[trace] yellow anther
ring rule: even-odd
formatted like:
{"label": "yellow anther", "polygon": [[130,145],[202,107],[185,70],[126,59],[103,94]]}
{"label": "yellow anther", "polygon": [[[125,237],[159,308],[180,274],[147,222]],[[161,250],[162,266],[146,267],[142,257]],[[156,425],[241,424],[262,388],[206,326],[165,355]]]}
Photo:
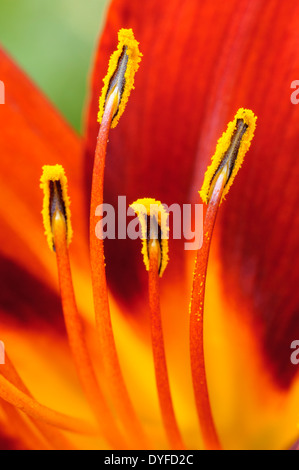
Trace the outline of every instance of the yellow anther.
{"label": "yellow anther", "polygon": [[67,242],[69,246],[73,233],[71,225],[70,201],[67,192],[67,179],[63,167],[60,165],[51,166],[47,165],[43,167],[43,173],[41,179],[41,184],[40,186],[43,190],[44,195],[42,215],[46,238],[49,246],[52,251],[55,251],[54,237],[52,227],[54,218],[59,219],[64,218],[66,226]]}
{"label": "yellow anther", "polygon": [[211,195],[211,191],[220,172],[225,172],[227,176],[227,181],[222,196],[222,200],[225,198],[243,162],[244,157],[250,146],[255,131],[257,118],[252,111],[248,109],[240,108],[237,113],[233,121],[229,123],[227,129],[218,141],[215,153],[212,159],[212,161],[205,174],[204,181],[200,193],[203,202],[208,203]]}
{"label": "yellow anther", "polygon": [[169,236],[168,215],[160,201],[150,198],[142,198],[144,199],[139,199],[132,204],[130,206],[138,216],[140,222],[142,241],[142,251],[143,259],[147,272],[149,269],[149,257],[150,249],[157,249],[157,243],[159,246],[160,252],[159,275],[161,278],[169,261],[168,252],[168,240]]}
{"label": "yellow anther", "polygon": [[114,128],[117,124],[124,110],[129,98],[132,89],[134,89],[134,79],[136,71],[138,70],[142,55],[139,50],[139,44],[135,39],[132,29],[121,29],[118,34],[119,43],[116,51],[111,55],[109,63],[107,75],[104,79],[104,84],[99,103],[98,123],[101,123],[105,108],[111,94],[116,90],[118,97],[118,105],[112,121],[111,127]]}

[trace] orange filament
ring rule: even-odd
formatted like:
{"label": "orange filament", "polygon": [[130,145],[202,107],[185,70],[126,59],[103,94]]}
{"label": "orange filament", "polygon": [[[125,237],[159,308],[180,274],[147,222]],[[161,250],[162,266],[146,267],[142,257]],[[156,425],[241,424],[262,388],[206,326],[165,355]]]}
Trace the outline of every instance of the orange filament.
{"label": "orange filament", "polygon": [[98,239],[95,234],[95,228],[98,221],[96,215],[97,206],[103,204],[104,173],[107,143],[112,120],[118,105],[118,98],[117,93],[113,93],[110,97],[106,105],[99,132],[96,149],[93,172],[91,200],[90,227],[90,250],[93,292],[96,324],[99,336],[103,359],[108,376],[112,397],[119,416],[122,421],[128,435],[134,443],[134,447],[147,448],[148,444],[140,422],[135,411],[123,377],[116,348],[110,313],[105,267],[104,248],[103,239]]}
{"label": "orange filament", "polygon": [[151,328],[152,344],[154,360],[157,387],[160,405],[164,427],[170,444],[172,449],[186,449],[175,417],[170,388],[167,368],[160,308],[159,277],[160,255],[160,249],[158,240],[149,241],[149,294],[150,312]]}
{"label": "orange filament", "polygon": [[124,440],[119,431],[112,413],[99,386],[89,354],[86,342],[84,337],[82,323],[78,311],[75,298],[71,273],[67,241],[66,225],[64,217],[60,212],[56,211],[53,218],[52,227],[57,258],[57,262],[62,303],[64,315],[70,346],[74,359],[82,386],[98,421],[101,430],[110,445],[114,448],[122,448],[126,447]]}
{"label": "orange filament", "polygon": [[[57,450],[75,450],[74,446],[70,443],[68,439],[57,429],[49,426],[39,421],[35,420],[28,416],[27,418],[33,423],[45,440],[49,443],[51,447]],[[7,354],[6,353],[5,364],[1,368],[1,372],[4,377],[24,393],[33,398],[32,394],[30,392],[24,383],[16,370],[13,365]],[[6,402],[2,403],[15,410],[15,418],[11,416],[11,420],[15,421],[20,419],[17,417],[22,417],[18,411]],[[10,415],[13,413],[10,411]],[[29,432],[33,432],[30,429]],[[8,411],[8,408],[5,409]],[[19,429],[19,426],[16,427]]]}
{"label": "orange filament", "polygon": [[7,380],[4,376],[0,374],[0,397],[26,414],[35,419],[56,427],[60,429],[80,434],[86,434],[90,435],[95,433],[94,428],[84,421],[80,419],[74,418],[55,411],[41,404],[20,390]]}
{"label": "orange filament", "polygon": [[205,365],[204,344],[204,305],[206,278],[208,261],[212,236],[218,210],[222,197],[223,192],[227,179],[227,170],[220,173],[210,198],[204,223],[204,238],[202,247],[198,250],[193,278],[193,282],[192,295],[190,307],[190,351],[193,385],[198,416],[199,421],[202,432],[205,448],[209,450],[221,450],[221,445],[217,433],[213,418],[209,396]]}

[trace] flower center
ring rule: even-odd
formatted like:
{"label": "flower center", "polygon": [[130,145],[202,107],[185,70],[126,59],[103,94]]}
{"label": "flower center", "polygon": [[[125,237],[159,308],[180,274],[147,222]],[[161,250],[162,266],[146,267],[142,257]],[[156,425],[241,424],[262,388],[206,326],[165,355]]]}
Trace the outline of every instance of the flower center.
{"label": "flower center", "polygon": [[[100,101],[98,118],[100,126],[95,153],[92,184],[90,216],[90,256],[95,317],[101,352],[109,387],[109,400],[96,374],[87,345],[81,318],[77,308],[71,272],[68,248],[72,238],[70,203],[67,193],[67,181],[63,168],[59,165],[44,167],[40,183],[44,193],[43,216],[46,237],[50,248],[56,255],[62,305],[69,343],[82,387],[97,420],[100,433],[112,449],[138,448],[143,449],[151,448],[151,444],[137,415],[126,385],[120,365],[111,320],[105,265],[103,237],[95,236],[97,207],[103,204],[104,174],[107,145],[110,129],[116,126],[124,110],[134,83],[134,76],[139,66],[141,55],[132,30],[120,30],[117,50],[112,54]],[[206,173],[200,196],[207,206],[204,228],[203,246],[197,252],[190,305],[190,355],[194,393],[199,421],[206,449],[221,449],[221,445],[213,418],[207,383],[204,350],[204,304],[206,279],[211,241],[219,207],[228,192],[248,150],[254,134],[256,119],[252,111],[241,108],[218,142],[211,164]],[[142,236],[142,252],[145,266],[148,272],[148,283],[152,346],[157,389],[164,428],[172,449],[185,449],[184,443],[174,411],[165,352],[160,303],[160,280],[168,264],[168,240],[169,234],[166,214],[161,202],[150,198],[136,200],[131,207],[139,217]],[[0,396],[10,404],[26,413],[38,428],[43,439],[54,447],[73,447],[59,433],[59,429],[83,433],[95,432],[88,424],[44,407],[33,398],[9,360],[0,374]],[[57,428],[51,434],[45,423]],[[7,412],[15,413],[13,408]]]}

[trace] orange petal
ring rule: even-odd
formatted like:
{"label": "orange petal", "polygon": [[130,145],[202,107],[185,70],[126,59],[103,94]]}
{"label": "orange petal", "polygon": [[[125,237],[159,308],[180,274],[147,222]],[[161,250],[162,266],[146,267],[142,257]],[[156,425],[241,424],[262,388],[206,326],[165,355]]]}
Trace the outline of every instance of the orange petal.
{"label": "orange petal", "polygon": [[1,49],[0,51],[0,74],[5,86],[5,104],[0,106],[0,125],[1,129],[0,140],[1,155],[0,168],[0,192],[1,198],[0,213],[2,224],[0,239],[0,255],[16,263],[21,270],[26,270],[41,282],[50,285],[54,291],[58,288],[55,260],[47,246],[43,231],[41,215],[42,203],[42,193],[39,186],[42,165],[47,164],[63,163],[69,179],[72,214],[76,232],[72,247],[76,269],[85,267],[88,259],[85,232],[85,225],[87,217],[83,203],[83,187],[81,179],[81,147],[80,140],[46,99]]}
{"label": "orange petal", "polygon": [[[81,147],[80,140],[45,98],[2,50],[0,50],[0,76],[5,85],[5,104],[0,106],[0,146],[1,150],[0,171],[0,193],[1,197],[0,212],[1,223],[0,242],[0,281],[1,285],[0,302],[1,338],[14,363],[30,389],[42,403],[46,403],[51,407],[65,411],[69,408],[70,414],[74,414],[74,408],[83,415],[89,412],[79,386],[69,353],[64,330],[58,287],[55,258],[48,248],[43,232],[41,213],[42,207],[42,193],[39,186],[39,182],[43,165],[60,163],[64,165],[69,178],[74,223],[76,232],[72,248],[75,270],[80,279],[88,261],[85,233],[85,224],[87,219],[83,203],[81,177]],[[40,370],[45,371],[44,380],[40,380]],[[57,392],[49,394],[49,388]]]}

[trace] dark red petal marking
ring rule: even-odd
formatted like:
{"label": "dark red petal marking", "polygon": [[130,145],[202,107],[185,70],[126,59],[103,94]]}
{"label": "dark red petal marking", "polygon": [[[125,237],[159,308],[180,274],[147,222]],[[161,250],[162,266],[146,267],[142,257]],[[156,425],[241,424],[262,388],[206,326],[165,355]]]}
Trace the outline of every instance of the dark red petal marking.
{"label": "dark red petal marking", "polygon": [[30,328],[41,329],[50,328],[55,330],[56,334],[65,334],[65,330],[62,315],[61,303],[59,295],[40,280],[29,273],[21,266],[2,256],[0,259],[0,305],[1,317],[6,323],[26,326],[27,324]]}

